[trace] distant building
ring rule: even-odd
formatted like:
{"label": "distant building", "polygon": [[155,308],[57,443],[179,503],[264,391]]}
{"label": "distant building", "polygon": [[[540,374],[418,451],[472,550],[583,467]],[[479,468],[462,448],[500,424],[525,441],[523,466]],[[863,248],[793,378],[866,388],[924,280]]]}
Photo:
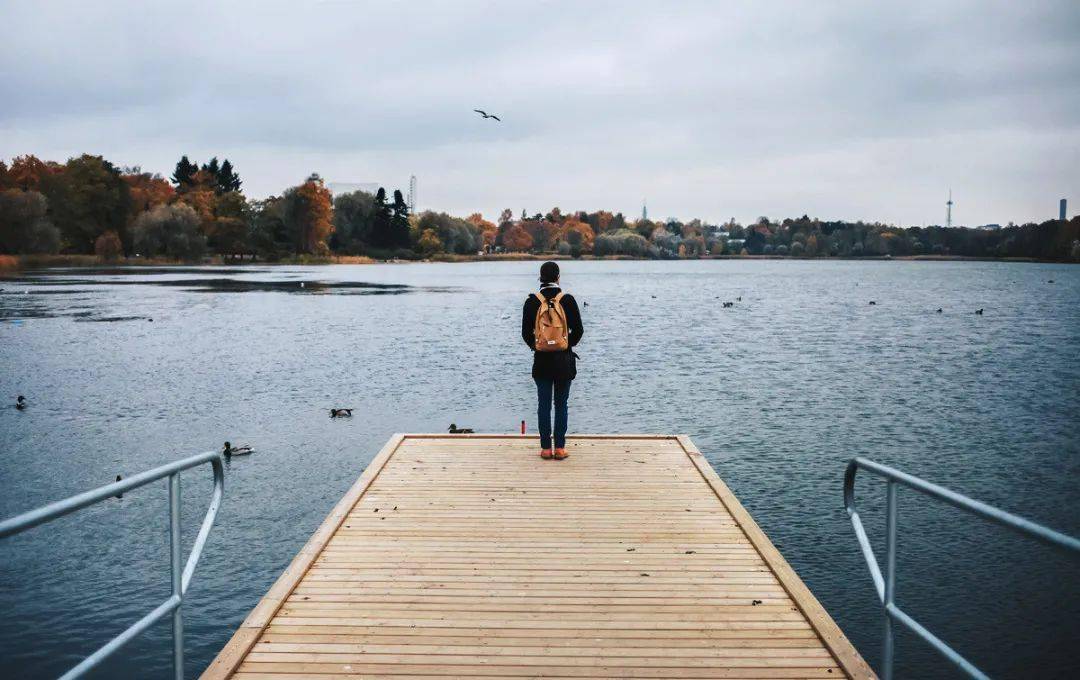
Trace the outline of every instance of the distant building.
{"label": "distant building", "polygon": [[334,197],[344,194],[359,191],[363,191],[371,194],[375,194],[381,185],[378,183],[355,183],[329,182],[326,186]]}
{"label": "distant building", "polygon": [[1059,220],[1064,221],[1067,219],[1067,201],[1065,198],[1061,198],[1059,205]]}
{"label": "distant building", "polygon": [[1001,224],[992,223],[991,224],[987,224],[976,227],[977,229],[986,230],[994,230],[1001,229]]}

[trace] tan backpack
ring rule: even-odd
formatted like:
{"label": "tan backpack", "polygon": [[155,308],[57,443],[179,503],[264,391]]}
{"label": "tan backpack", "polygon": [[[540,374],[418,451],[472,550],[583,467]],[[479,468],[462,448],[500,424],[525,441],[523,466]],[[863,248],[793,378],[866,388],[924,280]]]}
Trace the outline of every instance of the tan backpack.
{"label": "tan backpack", "polygon": [[537,313],[534,329],[534,344],[536,351],[546,352],[559,351],[566,351],[569,347],[567,316],[561,302],[564,293],[560,292],[549,300],[539,293],[534,294],[540,301],[540,306]]}

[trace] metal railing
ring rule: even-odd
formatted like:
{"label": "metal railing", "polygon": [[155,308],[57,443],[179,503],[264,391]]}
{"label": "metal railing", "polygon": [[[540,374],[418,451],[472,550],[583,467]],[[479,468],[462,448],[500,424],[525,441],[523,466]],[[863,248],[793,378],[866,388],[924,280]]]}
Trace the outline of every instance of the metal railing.
{"label": "metal railing", "polygon": [[[174,676],[178,680],[182,680],[184,660],[182,605],[194,571],[221,503],[224,486],[224,473],[221,454],[214,450],[173,462],[96,489],[53,503],[0,522],[0,539],[11,536],[168,476],[170,530],[171,596],[62,676],[66,679],[79,677],[97,666],[127,643],[168,614],[172,614]],[[207,463],[212,464],[214,486],[209,506],[186,562],[181,570],[180,495],[180,472]]]}
{"label": "metal railing", "polygon": [[[897,483],[914,490],[1053,546],[1080,554],[1080,540],[1061,533],[893,468],[862,458],[853,458],[846,469],[844,485],[844,502],[862,551],[871,573],[878,596],[883,605],[884,632],[882,670],[881,675],[884,680],[892,680],[894,652],[894,621],[909,629],[972,678],[985,679],[989,677],[942,640],[921,625],[895,604],[895,588],[897,529]],[[854,492],[855,477],[860,468],[886,479],[886,570],[883,576],[856,507]]]}

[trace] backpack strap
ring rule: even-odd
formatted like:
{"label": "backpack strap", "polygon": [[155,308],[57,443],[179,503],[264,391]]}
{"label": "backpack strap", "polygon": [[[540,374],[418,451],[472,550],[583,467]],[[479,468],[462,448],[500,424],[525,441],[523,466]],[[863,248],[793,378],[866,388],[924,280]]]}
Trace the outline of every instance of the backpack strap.
{"label": "backpack strap", "polygon": [[541,293],[537,292],[532,295],[537,298],[540,303],[542,309],[547,302],[547,300]]}

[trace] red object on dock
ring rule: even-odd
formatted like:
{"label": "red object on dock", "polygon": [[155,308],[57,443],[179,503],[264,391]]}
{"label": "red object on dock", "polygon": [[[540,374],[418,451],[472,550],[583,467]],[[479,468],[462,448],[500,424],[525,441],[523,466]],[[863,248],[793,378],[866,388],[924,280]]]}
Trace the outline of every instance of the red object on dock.
{"label": "red object on dock", "polygon": [[520,426],[521,433],[523,436],[526,432],[526,425],[525,420],[522,420],[521,423],[521,428]]}

